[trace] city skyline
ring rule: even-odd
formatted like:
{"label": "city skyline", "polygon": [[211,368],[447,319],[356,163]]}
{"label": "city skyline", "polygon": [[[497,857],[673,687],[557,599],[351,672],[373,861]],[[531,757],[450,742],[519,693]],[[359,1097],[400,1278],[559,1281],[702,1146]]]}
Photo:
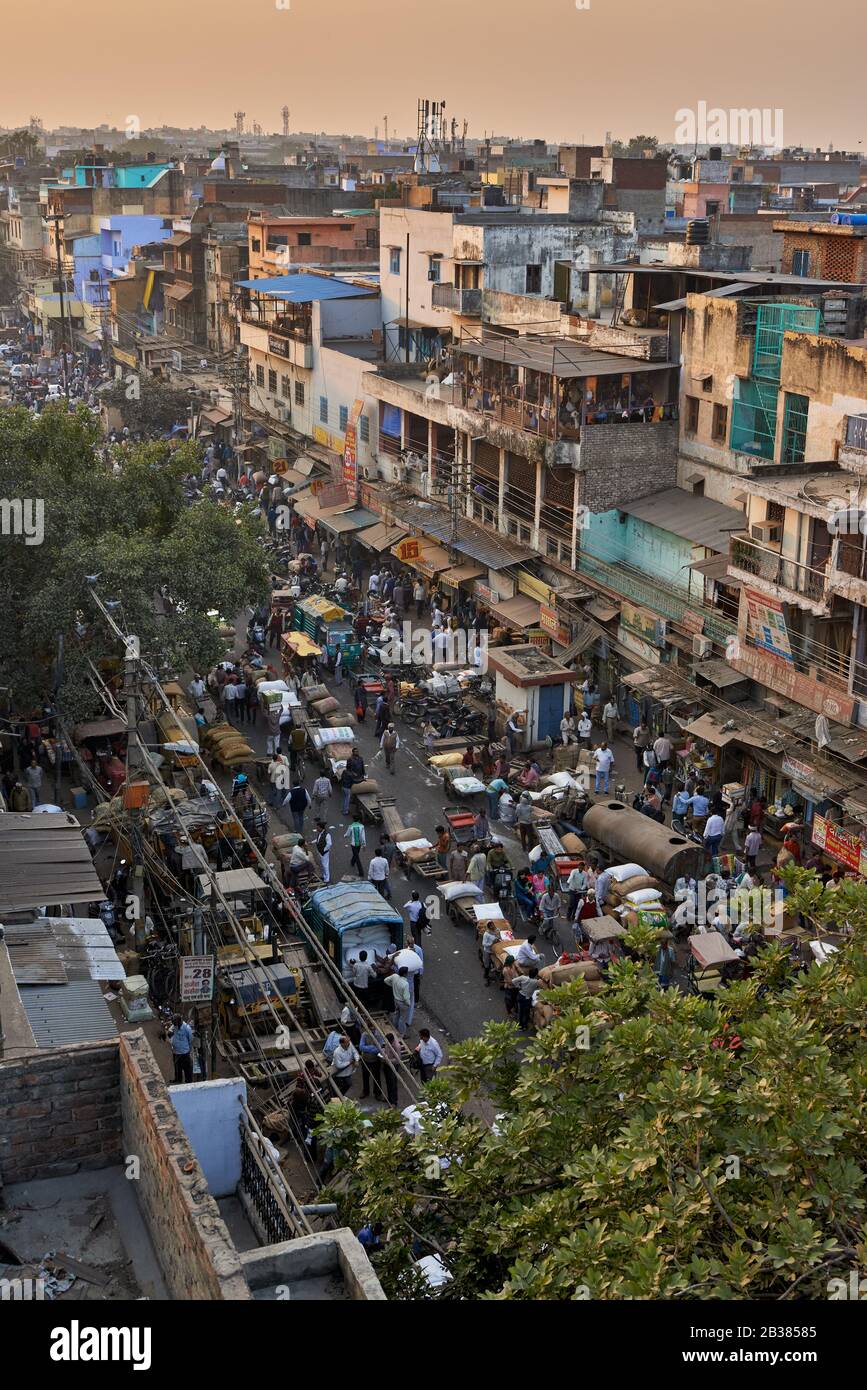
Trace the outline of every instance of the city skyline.
{"label": "city skyline", "polygon": [[[290,130],[382,135],[386,113],[391,133],[408,138],[414,131],[418,96],[445,99],[447,119],[468,120],[471,139],[492,133],[557,142],[601,143],[607,130],[621,140],[640,132],[674,144],[678,110],[698,107],[782,109],[787,145],[864,149],[865,127],[850,98],[857,85],[867,19],[855,0],[828,0],[822,11],[827,28],[851,32],[852,43],[836,46],[833,66],[818,66],[795,22],[806,6],[774,2],[757,11],[747,0],[733,0],[724,12],[701,13],[680,0],[669,0],[647,23],[647,6],[589,0],[590,8],[578,10],[573,0],[538,0],[530,12],[515,0],[484,0],[472,10],[482,36],[466,35],[466,9],[460,0],[443,0],[433,12],[418,6],[396,11],[391,0],[265,0],[242,9],[223,0],[178,11],[165,0],[153,0],[146,28],[138,11],[126,15],[101,0],[86,0],[87,30],[66,33],[62,51],[42,54],[39,94],[25,65],[5,72],[0,125],[19,128],[37,113],[48,128],[64,125],[124,127],[133,116],[143,129],[163,127],[230,129],[238,109],[267,133],[281,129],[281,107],[290,105]],[[92,64],[94,29],[104,22],[120,61],[83,89],[75,74]],[[26,42],[31,19],[23,10],[7,15],[2,29],[11,49]],[[154,66],[152,46],[139,40],[152,29],[172,36]],[[227,25],[242,19],[243,37],[227,43]],[[58,0],[48,0],[46,23],[61,12]],[[677,56],[680,31],[688,35],[689,51]],[[529,18],[540,42],[527,44]]]}

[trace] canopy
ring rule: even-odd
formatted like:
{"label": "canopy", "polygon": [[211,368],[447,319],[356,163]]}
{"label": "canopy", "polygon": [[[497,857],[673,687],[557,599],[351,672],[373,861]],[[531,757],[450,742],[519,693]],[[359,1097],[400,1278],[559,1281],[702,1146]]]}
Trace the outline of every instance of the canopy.
{"label": "canopy", "polygon": [[283,634],[282,643],[289,651],[300,658],[320,657],[323,649],[303,633],[293,631]]}
{"label": "canopy", "polygon": [[356,536],[366,546],[380,553],[386,550],[390,550],[401,540],[405,538],[408,533],[405,528],[398,526],[391,526],[381,521],[374,525],[359,531]]}
{"label": "canopy", "polygon": [[738,960],[738,955],[727,942],[722,934],[716,931],[711,931],[691,936],[688,943],[693,956],[702,967],[708,967]]}
{"label": "canopy", "polygon": [[321,523],[326,529],[335,534],[361,530],[370,526],[375,520],[376,514],[364,508],[357,508],[337,514],[327,516],[323,513],[320,517]]}
{"label": "canopy", "polygon": [[[428,577],[432,577],[449,568],[450,562],[448,551],[432,542],[421,542],[418,557],[404,563]],[[399,552],[400,542],[392,547],[390,552],[400,558]]]}
{"label": "canopy", "polygon": [[456,589],[460,584],[483,576],[486,572],[485,568],[471,562],[467,562],[452,567],[444,571],[439,577],[440,582]]}
{"label": "canopy", "polygon": [[490,611],[507,625],[521,630],[538,625],[540,617],[541,607],[538,601],[522,596],[517,596],[510,599],[488,604]]}

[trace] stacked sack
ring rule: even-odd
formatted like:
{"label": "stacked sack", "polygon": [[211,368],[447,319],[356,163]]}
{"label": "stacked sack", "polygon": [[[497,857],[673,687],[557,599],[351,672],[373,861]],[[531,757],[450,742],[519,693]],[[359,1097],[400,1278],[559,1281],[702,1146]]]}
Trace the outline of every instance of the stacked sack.
{"label": "stacked sack", "polygon": [[254,752],[246,740],[234,726],[224,721],[203,731],[201,739],[204,746],[222,766],[227,767],[247,762],[254,758]]}
{"label": "stacked sack", "polygon": [[614,876],[606,898],[606,906],[612,908],[626,928],[638,925],[639,912],[650,913],[659,918],[661,925],[667,925],[667,917],[662,900],[662,892],[656,879],[643,871],[639,865],[630,864],[610,870]]}

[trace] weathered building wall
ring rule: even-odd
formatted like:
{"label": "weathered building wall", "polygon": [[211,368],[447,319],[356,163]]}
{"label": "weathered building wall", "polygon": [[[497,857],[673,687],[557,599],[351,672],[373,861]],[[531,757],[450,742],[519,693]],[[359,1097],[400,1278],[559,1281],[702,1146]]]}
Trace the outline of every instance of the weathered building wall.
{"label": "weathered building wall", "polygon": [[629,500],[634,500],[677,485],[677,421],[661,421],[653,424],[597,424],[585,426],[581,439],[579,485],[579,501],[593,513],[608,511]]}
{"label": "weathered building wall", "polygon": [[246,1300],[252,1297],[242,1271],[240,1260],[177,1115],[159,1069],[142,1031],[121,1035],[120,1101],[124,1152],[140,1160],[136,1194],[148,1225],[171,1298],[187,1300]]}
{"label": "weathered building wall", "polygon": [[832,461],[845,434],[844,416],[862,414],[867,408],[867,349],[833,338],[816,335],[787,333],[784,340],[781,370],[781,390],[808,396],[810,400],[805,462]]}
{"label": "weathered building wall", "polygon": [[82,1169],[96,1169],[116,1164],[122,1159],[119,1053],[116,1042],[84,1044],[36,1052],[22,1059],[0,1063],[0,1179],[6,1184],[64,1176]]}

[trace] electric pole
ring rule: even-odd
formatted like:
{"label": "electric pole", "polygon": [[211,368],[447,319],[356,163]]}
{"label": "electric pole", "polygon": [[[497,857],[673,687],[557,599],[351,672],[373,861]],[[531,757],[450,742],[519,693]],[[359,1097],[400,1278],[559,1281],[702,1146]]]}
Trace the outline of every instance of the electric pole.
{"label": "electric pole", "polygon": [[66,334],[64,288],[64,278],[60,246],[59,229],[59,223],[63,220],[60,214],[56,213],[48,216],[46,220],[54,224],[56,260],[58,283],[61,330],[61,359],[63,388],[68,402],[69,392],[68,373],[66,353]]}

